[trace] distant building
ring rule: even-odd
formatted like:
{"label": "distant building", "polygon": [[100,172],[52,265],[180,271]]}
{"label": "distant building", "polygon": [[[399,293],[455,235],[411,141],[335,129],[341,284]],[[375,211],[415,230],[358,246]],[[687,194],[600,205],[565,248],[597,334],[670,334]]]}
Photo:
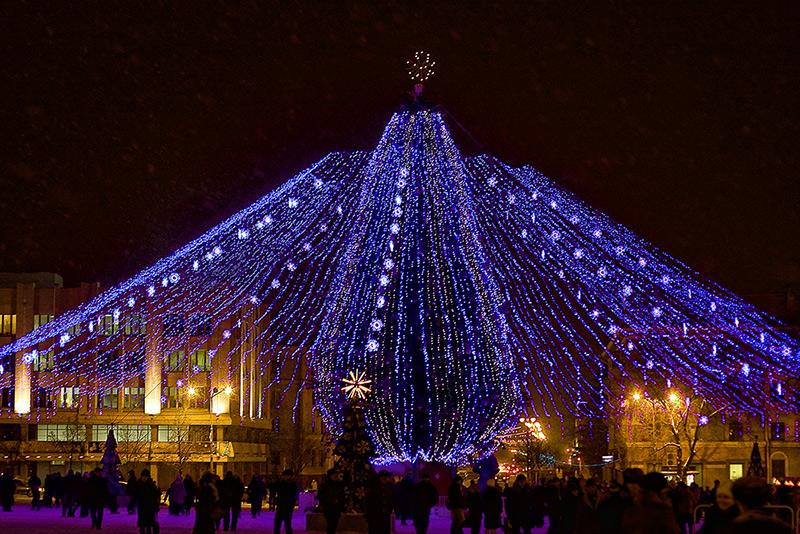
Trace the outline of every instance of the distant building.
{"label": "distant building", "polygon": [[[97,326],[115,339],[113,346],[93,347],[93,355],[39,350],[30,362],[22,362],[22,353],[0,362],[0,373],[14,373],[13,386],[0,390],[0,468],[10,468],[20,477],[34,471],[41,477],[50,472],[65,472],[68,468],[85,471],[98,465],[109,430],[114,429],[123,471],[148,467],[163,487],[179,472],[199,475],[210,469],[221,475],[229,469],[247,481],[255,473],[275,474],[292,467],[306,485],[319,478],[332,465],[322,421],[313,411],[313,392],[302,378],[306,376],[305,348],[249,345],[247,338],[236,343],[243,322],[262,316],[251,309],[213,327],[200,312],[178,317],[173,314],[148,323],[135,316],[105,316]],[[5,345],[99,295],[101,288],[97,283],[64,289],[62,277],[51,273],[16,274],[0,273],[0,346]],[[94,364],[117,368],[119,379],[112,384],[99,384]],[[168,336],[173,347],[176,335],[184,339],[189,350],[161,351],[161,340]],[[273,356],[289,349],[296,359],[281,358],[284,368],[277,368]],[[159,396],[146,395],[146,381],[154,381]],[[31,403],[21,416],[15,408],[15,403]],[[81,325],[68,334],[81,337]],[[268,319],[260,321],[259,328],[269,328]],[[26,385],[29,395],[14,389]],[[233,340],[225,344],[222,332]],[[198,345],[199,335],[208,341]]]}

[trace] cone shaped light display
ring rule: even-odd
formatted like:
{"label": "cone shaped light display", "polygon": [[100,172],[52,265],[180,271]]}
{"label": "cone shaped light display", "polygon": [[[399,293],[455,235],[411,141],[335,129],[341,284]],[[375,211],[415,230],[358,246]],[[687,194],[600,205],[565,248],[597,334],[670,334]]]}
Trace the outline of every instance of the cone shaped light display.
{"label": "cone shaped light display", "polygon": [[[458,152],[439,111],[411,107],[393,114],[374,152],[331,153],[271,193],[146,270],[0,350],[0,386],[8,387],[32,377],[33,387],[53,390],[73,384],[75,368],[92,373],[90,396],[114,385],[144,377],[149,413],[157,412],[167,371],[161,356],[204,349],[224,374],[209,386],[219,389],[265,369],[246,364],[250,356],[269,352],[278,367],[295,369],[294,380],[314,384],[316,405],[332,433],[339,435],[345,398],[342,381],[355,371],[370,383],[363,408],[379,461],[423,459],[457,463],[492,450],[495,436],[511,424],[523,404],[540,416],[600,414],[605,406],[607,367],[616,366],[633,386],[672,388],[698,394],[725,411],[763,412],[777,383],[786,398],[794,398],[790,379],[800,374],[798,342],[781,330],[779,323],[587,205],[531,167],[511,168],[488,156],[464,159]],[[311,376],[299,376],[299,355],[307,354]],[[199,365],[188,365],[185,380],[191,381],[206,371]],[[285,394],[286,386],[265,376],[262,385]],[[246,390],[224,394],[252,406]]]}

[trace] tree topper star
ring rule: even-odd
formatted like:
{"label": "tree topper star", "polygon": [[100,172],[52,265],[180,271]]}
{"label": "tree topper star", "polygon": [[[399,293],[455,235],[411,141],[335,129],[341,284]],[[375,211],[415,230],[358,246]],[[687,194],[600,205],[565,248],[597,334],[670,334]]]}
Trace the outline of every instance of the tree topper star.
{"label": "tree topper star", "polygon": [[366,393],[371,393],[371,389],[366,385],[371,384],[372,380],[365,380],[365,372],[361,372],[357,370],[357,372],[349,371],[349,377],[342,380],[346,385],[342,389],[349,399],[359,398],[364,400],[366,397]]}

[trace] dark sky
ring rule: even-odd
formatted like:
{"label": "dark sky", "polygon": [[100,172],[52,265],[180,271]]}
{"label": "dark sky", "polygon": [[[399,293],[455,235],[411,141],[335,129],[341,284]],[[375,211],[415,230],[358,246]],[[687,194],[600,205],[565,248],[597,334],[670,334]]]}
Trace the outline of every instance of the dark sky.
{"label": "dark sky", "polygon": [[418,48],[431,52],[439,69],[428,90],[483,147],[461,134],[456,139],[466,156],[486,151],[509,163],[533,165],[630,228],[704,274],[741,294],[772,293],[800,285],[800,186],[798,182],[800,10],[795,2],[760,3],[736,2],[700,7],[688,2],[657,8],[662,2],[592,2],[594,8],[564,8],[564,2],[485,3],[474,9],[437,1],[397,7],[373,7],[374,2],[335,3],[335,8],[288,2],[211,2],[74,2],[46,1],[2,1],[0,80],[0,271],[54,271],[71,283],[99,280],[107,285],[127,278],[246,206],[330,151],[371,148],[409,84],[404,63]]}

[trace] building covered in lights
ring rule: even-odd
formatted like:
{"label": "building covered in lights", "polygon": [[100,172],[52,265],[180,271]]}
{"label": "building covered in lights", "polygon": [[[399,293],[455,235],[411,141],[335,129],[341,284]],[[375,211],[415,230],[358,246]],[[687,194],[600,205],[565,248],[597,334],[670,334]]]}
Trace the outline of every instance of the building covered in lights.
{"label": "building covered in lights", "polygon": [[[179,472],[197,475],[210,469],[220,474],[230,470],[245,479],[253,474],[273,474],[293,467],[306,483],[319,478],[329,465],[326,438],[320,418],[312,411],[312,394],[306,383],[292,379],[305,374],[305,351],[297,347],[270,346],[259,351],[248,351],[247,340],[238,343],[242,322],[251,320],[252,314],[233,317],[227,322],[214,326],[205,323],[200,304],[195,312],[145,322],[133,315],[105,316],[94,326],[118,341],[103,347],[86,346],[87,355],[55,349],[37,351],[27,363],[21,353],[0,362],[2,373],[14,375],[14,386],[2,388],[0,403],[0,466],[26,479],[28,474],[88,470],[98,465],[109,430],[114,429],[123,470],[147,467],[164,486]],[[0,346],[5,345],[99,295],[101,289],[98,283],[66,289],[60,276],[51,273],[5,274],[0,275]],[[199,335],[205,336],[206,344],[187,350],[174,345],[167,353],[161,349],[164,339],[184,341],[187,346]],[[160,384],[159,395],[148,397],[148,380]],[[274,353],[291,352],[291,356],[279,358],[283,365],[275,365]],[[69,333],[77,337],[83,335],[79,327]],[[221,357],[213,358],[208,353],[214,348]],[[239,353],[228,350],[236,343]]]}

